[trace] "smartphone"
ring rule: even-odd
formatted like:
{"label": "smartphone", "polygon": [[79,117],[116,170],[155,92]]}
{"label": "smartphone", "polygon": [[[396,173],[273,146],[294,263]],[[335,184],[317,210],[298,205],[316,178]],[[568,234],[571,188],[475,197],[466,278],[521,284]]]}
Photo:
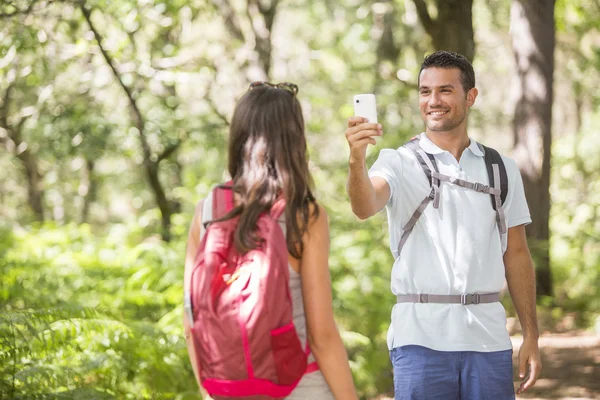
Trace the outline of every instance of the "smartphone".
{"label": "smartphone", "polygon": [[370,123],[378,123],[377,117],[376,100],[374,94],[358,94],[354,96],[354,115],[362,117],[367,118]]}

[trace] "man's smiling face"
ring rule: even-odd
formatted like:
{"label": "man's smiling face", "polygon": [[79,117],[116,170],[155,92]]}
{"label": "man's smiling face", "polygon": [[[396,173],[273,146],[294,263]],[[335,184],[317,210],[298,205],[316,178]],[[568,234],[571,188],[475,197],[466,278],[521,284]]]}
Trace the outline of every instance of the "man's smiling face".
{"label": "man's smiling face", "polygon": [[465,122],[468,108],[473,105],[477,92],[475,88],[466,93],[461,82],[461,71],[456,68],[427,68],[422,71],[419,80],[419,104],[421,116],[429,131],[440,132],[444,132],[451,131]]}

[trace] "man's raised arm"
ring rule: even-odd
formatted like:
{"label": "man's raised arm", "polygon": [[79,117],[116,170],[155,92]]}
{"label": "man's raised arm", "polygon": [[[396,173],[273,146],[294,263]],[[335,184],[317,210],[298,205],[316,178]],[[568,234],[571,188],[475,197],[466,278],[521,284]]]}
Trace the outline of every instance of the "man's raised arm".
{"label": "man's raised arm", "polygon": [[379,177],[369,178],[366,163],[366,149],[368,144],[376,144],[374,136],[382,136],[381,124],[367,123],[367,120],[361,117],[353,117],[348,120],[348,129],[344,132],[350,148],[349,169],[347,186],[347,190],[354,214],[361,219],[367,219],[382,209],[388,201],[391,194],[389,185],[383,178]]}

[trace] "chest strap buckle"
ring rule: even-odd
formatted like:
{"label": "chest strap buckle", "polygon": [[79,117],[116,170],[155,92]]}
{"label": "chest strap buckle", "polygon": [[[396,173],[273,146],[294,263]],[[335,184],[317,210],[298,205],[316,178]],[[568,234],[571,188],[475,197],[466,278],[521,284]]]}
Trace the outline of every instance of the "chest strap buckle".
{"label": "chest strap buckle", "polygon": [[464,305],[475,304],[479,304],[480,302],[480,295],[478,294],[462,294],[461,297],[461,304]]}

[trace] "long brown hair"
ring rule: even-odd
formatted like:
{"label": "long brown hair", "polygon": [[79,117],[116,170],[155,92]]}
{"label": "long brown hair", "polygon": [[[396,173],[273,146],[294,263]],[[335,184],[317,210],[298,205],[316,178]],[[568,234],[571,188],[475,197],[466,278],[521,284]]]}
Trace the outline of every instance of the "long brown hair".
{"label": "long brown hair", "polygon": [[261,239],[256,235],[257,221],[261,214],[269,211],[276,200],[282,195],[286,201],[285,216],[288,253],[299,259],[303,251],[302,236],[306,232],[312,208],[314,216],[318,215],[318,208],[309,206],[316,201],[311,189],[313,183],[308,167],[308,162],[304,123],[301,106],[296,96],[297,86],[289,84],[254,83],[239,101],[234,112],[230,128],[228,156],[228,169],[233,181],[233,191],[239,195],[239,204],[229,215],[241,215],[235,234],[235,245],[239,252],[244,253],[259,246]]}

